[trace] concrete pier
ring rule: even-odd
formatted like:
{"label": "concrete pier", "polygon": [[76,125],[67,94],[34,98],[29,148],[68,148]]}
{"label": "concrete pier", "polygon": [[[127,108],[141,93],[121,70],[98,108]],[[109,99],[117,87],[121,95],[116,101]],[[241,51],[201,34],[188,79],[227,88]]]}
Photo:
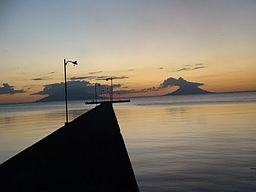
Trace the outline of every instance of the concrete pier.
{"label": "concrete pier", "polygon": [[129,157],[120,130],[113,108],[111,103],[105,103],[98,106],[77,118],[71,122],[66,126],[64,126],[0,165],[0,188],[4,191],[96,191],[102,191],[135,192],[139,191],[138,187]]}

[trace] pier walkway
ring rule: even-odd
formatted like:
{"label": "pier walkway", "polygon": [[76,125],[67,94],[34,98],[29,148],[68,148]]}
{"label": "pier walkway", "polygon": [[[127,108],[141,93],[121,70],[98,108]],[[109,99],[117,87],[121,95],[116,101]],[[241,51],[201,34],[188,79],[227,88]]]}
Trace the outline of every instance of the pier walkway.
{"label": "pier walkway", "polygon": [[139,191],[138,187],[129,157],[120,130],[113,108],[111,103],[103,103],[72,121],[66,126],[64,126],[54,132],[0,165],[0,185],[1,191],[86,191],[105,192],[109,191],[114,192],[135,192]]}

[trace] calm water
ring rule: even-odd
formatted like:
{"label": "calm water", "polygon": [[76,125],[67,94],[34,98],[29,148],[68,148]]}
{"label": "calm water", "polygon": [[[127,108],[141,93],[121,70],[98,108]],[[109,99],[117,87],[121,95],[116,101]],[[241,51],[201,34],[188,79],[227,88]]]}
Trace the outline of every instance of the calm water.
{"label": "calm water", "polygon": [[[256,93],[244,93],[242,94],[226,94],[194,96],[173,96],[135,99],[129,104],[116,104],[114,107],[136,176],[141,191],[151,192],[156,191],[177,191],[182,192],[205,191],[256,192],[256,170],[251,168],[256,168]],[[0,105],[0,164],[17,153],[63,125],[64,119],[64,106],[62,102],[10,105]],[[70,102],[70,115],[72,119],[89,110],[92,106],[85,106],[83,101]]]}

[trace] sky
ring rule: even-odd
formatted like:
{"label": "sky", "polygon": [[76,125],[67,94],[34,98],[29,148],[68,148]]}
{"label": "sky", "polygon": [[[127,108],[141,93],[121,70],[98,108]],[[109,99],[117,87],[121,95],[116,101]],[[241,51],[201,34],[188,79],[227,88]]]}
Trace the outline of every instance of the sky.
{"label": "sky", "polygon": [[99,80],[99,77],[111,76],[116,78],[113,83],[119,84],[118,89],[128,92],[130,91],[139,95],[159,95],[168,93],[178,88],[171,85],[164,88],[160,86],[167,78],[182,78],[188,81],[202,83],[201,88],[213,92],[222,92],[256,90],[256,24],[256,0],[250,0],[114,0],[76,0],[72,1],[64,0],[28,0],[24,1],[14,0],[0,0],[0,56],[1,60],[0,69],[0,103],[28,102],[40,99],[46,95],[35,94],[43,91],[49,85],[63,82],[63,60],[78,60],[78,66],[67,65],[68,80],[105,83]]}

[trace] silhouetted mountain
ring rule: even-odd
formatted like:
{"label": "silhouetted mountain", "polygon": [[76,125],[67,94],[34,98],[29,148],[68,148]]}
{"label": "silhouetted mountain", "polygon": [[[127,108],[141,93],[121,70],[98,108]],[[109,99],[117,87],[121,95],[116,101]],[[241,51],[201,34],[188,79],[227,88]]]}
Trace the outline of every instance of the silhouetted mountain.
{"label": "silhouetted mountain", "polygon": [[181,95],[196,94],[207,94],[212,92],[209,92],[198,87],[180,87],[179,89],[167,95]]}

